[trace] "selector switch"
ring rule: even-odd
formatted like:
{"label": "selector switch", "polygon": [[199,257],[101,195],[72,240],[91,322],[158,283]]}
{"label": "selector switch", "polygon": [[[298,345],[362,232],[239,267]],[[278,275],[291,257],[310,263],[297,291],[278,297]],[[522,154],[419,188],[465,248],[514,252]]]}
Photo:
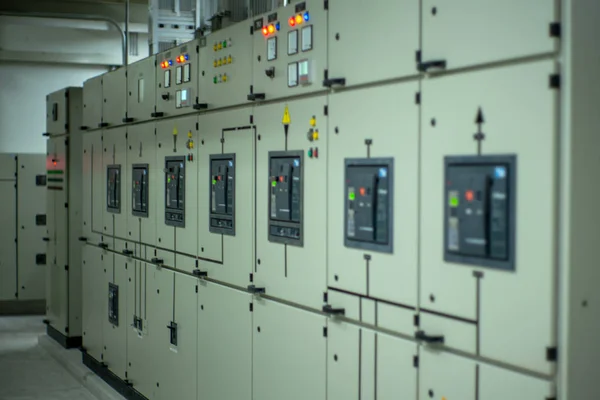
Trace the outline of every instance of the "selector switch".
{"label": "selector switch", "polygon": [[269,152],[269,175],[268,179],[269,189],[269,241],[299,246],[303,246],[303,151],[288,151],[286,152]]}
{"label": "selector switch", "polygon": [[185,157],[165,157],[165,224],[170,226],[185,227]]}
{"label": "selector switch", "polygon": [[113,213],[121,213],[121,175],[120,173],[121,169],[121,165],[108,165],[107,168],[107,211]]}
{"label": "selector switch", "polygon": [[210,205],[209,228],[210,232],[231,235],[235,235],[235,154],[219,154],[210,156]]}
{"label": "selector switch", "polygon": [[360,159],[345,159],[345,247],[365,249],[389,253],[393,252],[393,158],[360,158]]}
{"label": "selector switch", "polygon": [[132,167],[132,179],[133,183],[132,188],[132,215],[140,217],[148,217],[149,187],[148,164],[134,164]]}
{"label": "selector switch", "polygon": [[446,261],[483,266],[500,269],[514,270],[515,238],[515,206],[516,156],[466,156],[464,157],[445,157],[445,219],[444,223],[445,233],[444,257]]}

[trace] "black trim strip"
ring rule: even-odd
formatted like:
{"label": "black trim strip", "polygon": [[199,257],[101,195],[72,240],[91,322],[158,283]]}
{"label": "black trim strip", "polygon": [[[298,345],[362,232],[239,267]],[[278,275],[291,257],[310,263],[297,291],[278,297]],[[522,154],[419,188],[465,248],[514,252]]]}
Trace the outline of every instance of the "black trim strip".
{"label": "black trim strip", "polygon": [[362,298],[371,300],[398,307],[407,309],[412,310],[416,310],[416,308],[415,307],[402,304],[393,302],[388,300],[381,299],[376,297],[363,295],[358,293],[346,290],[336,288],[329,286],[328,285],[328,289],[334,291],[355,296]]}
{"label": "black trim strip", "polygon": [[133,385],[127,383],[112,372],[104,365],[93,358],[86,351],[82,351],[82,360],[83,364],[96,374],[120,394],[128,400],[149,400],[131,386]]}
{"label": "black trim strip", "polygon": [[82,343],[82,337],[78,336],[68,337],[64,335],[49,324],[47,324],[47,335],[49,336],[63,347],[67,349],[73,348],[77,348],[81,347]]}

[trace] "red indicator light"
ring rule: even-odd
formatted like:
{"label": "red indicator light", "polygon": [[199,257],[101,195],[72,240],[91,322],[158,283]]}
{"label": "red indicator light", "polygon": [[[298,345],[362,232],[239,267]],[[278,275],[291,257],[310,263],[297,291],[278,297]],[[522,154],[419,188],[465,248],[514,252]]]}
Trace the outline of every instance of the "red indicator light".
{"label": "red indicator light", "polygon": [[267,27],[263,27],[262,30],[264,36],[267,36],[268,35],[268,31]]}
{"label": "red indicator light", "polygon": [[284,182],[284,177],[282,176],[280,176],[279,179],[280,182]]}
{"label": "red indicator light", "polygon": [[465,199],[470,202],[471,200],[472,202],[474,198],[474,194],[472,190],[469,190],[465,192]]}
{"label": "red indicator light", "polygon": [[292,17],[290,17],[288,21],[289,25],[293,27],[294,25],[295,27],[296,21],[295,23],[295,19],[292,15]]}
{"label": "red indicator light", "polygon": [[359,192],[361,196],[365,196],[366,191],[364,187],[361,187],[359,190]]}
{"label": "red indicator light", "polygon": [[268,32],[271,34],[275,32],[275,29],[274,24],[273,26],[272,24],[268,26]]}
{"label": "red indicator light", "polygon": [[218,176],[217,179],[219,181],[221,181],[221,176]]}

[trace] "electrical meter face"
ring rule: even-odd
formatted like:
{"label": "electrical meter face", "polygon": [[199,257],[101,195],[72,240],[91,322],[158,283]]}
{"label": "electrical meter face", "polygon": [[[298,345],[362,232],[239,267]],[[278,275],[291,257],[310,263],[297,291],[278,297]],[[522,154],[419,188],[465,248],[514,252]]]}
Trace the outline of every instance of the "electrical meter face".
{"label": "electrical meter face", "polygon": [[365,158],[361,159],[345,159],[345,246],[353,248],[359,248],[391,253],[393,249],[393,158]]}
{"label": "electrical meter face", "polygon": [[210,182],[210,205],[209,228],[210,232],[231,235],[235,235],[235,154],[219,154],[210,156],[210,167],[211,171]]}
{"label": "electrical meter face", "polygon": [[298,54],[298,30],[293,30],[288,33],[288,55]]}
{"label": "electrical meter face", "polygon": [[445,157],[445,193],[444,218],[445,238],[444,253],[446,261],[484,266],[501,269],[514,269],[516,212],[515,208],[516,156],[466,156],[464,157]]}
{"label": "electrical meter face", "polygon": [[303,151],[289,151],[287,152],[269,152],[269,241],[283,243],[303,247]]}
{"label": "electrical meter face", "polygon": [[121,167],[120,165],[109,165],[107,168],[107,211],[114,213],[120,213],[121,201],[120,203],[121,195],[121,177],[120,173]]}
{"label": "electrical meter face", "polygon": [[133,183],[132,192],[132,215],[140,217],[148,217],[149,186],[148,183],[148,164],[135,164],[132,169],[132,179]]}
{"label": "electrical meter face", "polygon": [[288,87],[293,87],[298,86],[298,63],[294,62],[288,65]]}
{"label": "electrical meter face", "polygon": [[267,59],[268,61],[272,61],[276,59],[277,57],[277,37],[272,37],[267,40]]}
{"label": "electrical meter face", "polygon": [[165,224],[178,227],[185,227],[185,157],[167,157],[165,163]]}

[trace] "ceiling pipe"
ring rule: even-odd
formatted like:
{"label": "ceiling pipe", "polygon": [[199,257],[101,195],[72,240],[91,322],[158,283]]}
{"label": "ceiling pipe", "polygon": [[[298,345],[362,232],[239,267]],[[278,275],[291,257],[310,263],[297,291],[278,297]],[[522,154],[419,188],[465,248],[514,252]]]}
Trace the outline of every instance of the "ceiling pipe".
{"label": "ceiling pipe", "polygon": [[[127,39],[125,33],[117,21],[104,16],[85,14],[58,13],[44,12],[22,12],[0,11],[0,16],[22,17],[33,18],[43,18],[64,19],[79,20],[102,21],[114,26],[120,33],[122,45],[122,65],[126,65],[127,61]],[[129,8],[129,1],[127,1],[127,11]]]}
{"label": "ceiling pipe", "polygon": [[125,31],[124,38],[125,40],[123,48],[123,63],[124,65],[128,65],[129,61],[128,62],[129,48],[129,31],[130,9],[130,0],[126,0],[125,19]]}

